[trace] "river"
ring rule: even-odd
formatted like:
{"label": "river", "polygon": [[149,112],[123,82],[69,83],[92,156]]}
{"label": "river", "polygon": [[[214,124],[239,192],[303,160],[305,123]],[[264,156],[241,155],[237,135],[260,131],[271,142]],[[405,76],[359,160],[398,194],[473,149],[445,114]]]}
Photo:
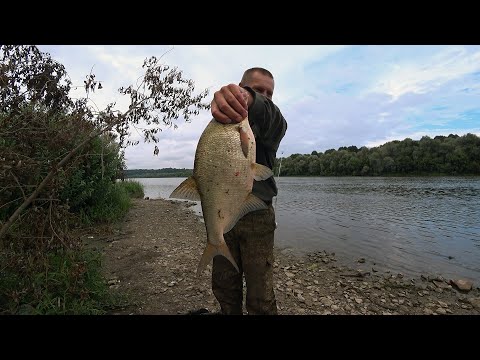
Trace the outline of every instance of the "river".
{"label": "river", "polygon": [[[476,177],[282,177],[276,180],[280,192],[274,202],[278,226],[275,237],[275,245],[280,248],[290,248],[297,252],[321,251],[334,252],[338,259],[349,265],[361,267],[358,260],[363,257],[365,261],[361,266],[415,276],[422,274],[439,274],[447,277],[469,279],[480,283],[480,178]],[[166,198],[184,178],[142,178],[137,180],[145,185],[145,196],[152,198]],[[192,209],[201,215],[201,208],[198,204]]]}

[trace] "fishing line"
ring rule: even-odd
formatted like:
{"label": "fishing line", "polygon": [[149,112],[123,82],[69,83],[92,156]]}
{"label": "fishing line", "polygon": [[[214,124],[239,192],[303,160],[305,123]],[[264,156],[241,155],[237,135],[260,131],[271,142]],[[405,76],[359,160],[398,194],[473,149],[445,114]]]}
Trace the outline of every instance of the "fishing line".
{"label": "fishing line", "polygon": [[[282,162],[283,158],[283,154],[284,152],[282,151],[280,159],[280,162],[277,177],[277,184],[280,176]],[[277,209],[278,192],[277,195],[276,194],[274,204],[274,208],[275,214]],[[275,221],[276,227],[274,228],[278,228],[278,223],[279,222]]]}

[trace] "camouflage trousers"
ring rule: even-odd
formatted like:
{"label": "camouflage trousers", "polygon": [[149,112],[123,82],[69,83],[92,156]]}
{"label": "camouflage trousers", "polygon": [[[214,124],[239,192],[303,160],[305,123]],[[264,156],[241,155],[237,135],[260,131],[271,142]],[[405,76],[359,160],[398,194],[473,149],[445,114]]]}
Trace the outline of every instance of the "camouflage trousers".
{"label": "camouflage trousers", "polygon": [[273,267],[274,255],[273,255],[275,223],[275,213],[271,204],[268,209],[251,212],[240,219],[233,229],[224,235],[225,240],[240,270],[240,274],[224,256],[217,256],[213,259],[212,280],[212,290],[221,307],[222,314],[243,314],[243,275],[245,276],[246,290],[246,307],[248,314],[264,314],[277,315],[277,309],[273,285]]}

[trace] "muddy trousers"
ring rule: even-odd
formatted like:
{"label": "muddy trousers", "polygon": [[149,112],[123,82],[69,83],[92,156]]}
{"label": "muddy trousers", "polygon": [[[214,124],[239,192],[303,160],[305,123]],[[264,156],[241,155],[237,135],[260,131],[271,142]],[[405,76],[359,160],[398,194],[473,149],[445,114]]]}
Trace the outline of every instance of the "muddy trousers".
{"label": "muddy trousers", "polygon": [[268,209],[255,211],[244,216],[224,237],[233,257],[240,269],[240,274],[224,256],[215,256],[213,260],[212,279],[212,290],[221,307],[222,314],[243,314],[243,275],[245,276],[246,288],[246,307],[248,314],[260,315],[264,314],[277,315],[277,309],[273,286],[273,267],[274,257],[273,253],[275,224],[275,213],[271,204]]}

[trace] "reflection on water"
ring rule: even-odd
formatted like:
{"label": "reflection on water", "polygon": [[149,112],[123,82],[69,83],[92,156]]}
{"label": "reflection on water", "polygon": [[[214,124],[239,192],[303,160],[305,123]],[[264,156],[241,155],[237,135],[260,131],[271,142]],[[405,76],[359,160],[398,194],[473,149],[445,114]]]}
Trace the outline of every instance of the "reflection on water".
{"label": "reflection on water", "polygon": [[[312,251],[323,250],[336,253],[337,257],[353,265],[355,260],[363,256],[367,261],[362,266],[389,269],[411,275],[423,273],[437,273],[452,277],[464,277],[480,282],[480,178],[455,178],[451,177],[431,178],[359,178],[353,177],[335,178],[313,177],[304,178],[284,177],[277,180],[279,195],[275,202],[278,226],[276,233],[276,247],[291,247],[299,251]],[[164,178],[160,179],[136,179],[145,184],[146,196],[167,198],[184,178]],[[197,213],[201,214],[200,204],[193,207]]]}

